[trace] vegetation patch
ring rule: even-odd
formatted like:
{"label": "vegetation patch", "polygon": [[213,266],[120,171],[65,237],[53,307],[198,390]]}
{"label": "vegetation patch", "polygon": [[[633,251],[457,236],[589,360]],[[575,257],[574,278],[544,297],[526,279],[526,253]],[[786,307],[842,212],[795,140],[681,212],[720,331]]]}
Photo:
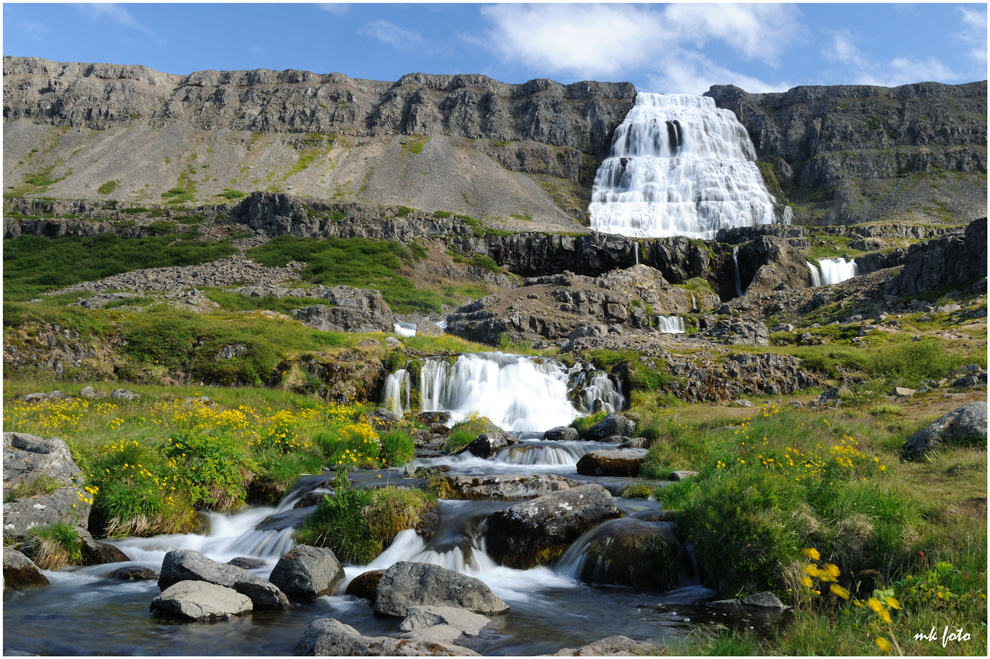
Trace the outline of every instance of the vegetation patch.
{"label": "vegetation patch", "polygon": [[108,195],[115,191],[119,182],[115,180],[111,180],[98,187],[97,192],[102,195]]}

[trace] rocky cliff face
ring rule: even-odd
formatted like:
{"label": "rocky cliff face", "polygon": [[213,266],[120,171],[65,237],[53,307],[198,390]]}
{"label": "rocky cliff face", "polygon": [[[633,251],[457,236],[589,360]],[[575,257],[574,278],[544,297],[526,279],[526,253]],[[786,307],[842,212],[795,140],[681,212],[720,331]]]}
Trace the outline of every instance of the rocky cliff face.
{"label": "rocky cliff face", "polygon": [[749,132],[772,188],[775,182],[796,206],[796,219],[814,223],[847,223],[895,218],[943,221],[970,221],[986,214],[987,131],[987,82],[956,85],[921,83],[892,88],[866,86],[798,87],[783,93],[751,94],[733,86],[714,86],[705,94],[714,98],[718,106],[735,112]]}
{"label": "rocky cliff face", "polygon": [[393,83],[298,71],[203,71],[184,76],[164,74],[145,67],[51,62],[35,58],[4,57],[5,178],[21,186],[16,192],[68,198],[97,198],[157,202],[183,199],[177,194],[165,197],[171,189],[185,190],[189,201],[210,202],[251,190],[284,191],[319,199],[404,204],[427,211],[444,210],[490,219],[535,218],[573,226],[566,218],[584,218],[588,192],[598,163],[608,152],[612,133],[633,103],[635,90],[632,84],[585,82],[565,86],[545,79],[510,86],[480,75],[408,75]]}

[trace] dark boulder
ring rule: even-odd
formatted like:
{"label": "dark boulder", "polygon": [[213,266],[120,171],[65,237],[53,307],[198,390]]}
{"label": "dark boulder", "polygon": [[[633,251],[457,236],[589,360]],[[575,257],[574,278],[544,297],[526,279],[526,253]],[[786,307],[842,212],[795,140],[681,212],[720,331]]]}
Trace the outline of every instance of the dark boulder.
{"label": "dark boulder", "polygon": [[244,569],[211,560],[202,554],[193,550],[174,550],[166,553],[158,583],[160,589],[164,590],[181,581],[203,581],[235,590],[250,598],[256,609],[285,609],[290,607],[289,600],[283,592],[273,584]]}
{"label": "dark boulder", "polygon": [[270,581],[292,599],[312,600],[319,596],[332,594],[334,587],[344,576],[343,568],[332,550],[327,548],[298,545],[282,556],[271,573]]}
{"label": "dark boulder", "polygon": [[604,521],[622,516],[608,491],[600,485],[590,484],[542,496],[491,514],[485,518],[483,526],[488,553],[499,563],[521,569],[528,569],[537,565],[546,565],[557,559],[573,541],[586,531]]}
{"label": "dark boulder", "polygon": [[376,614],[404,618],[414,606],[446,606],[464,608],[476,613],[489,615],[506,613],[510,608],[480,580],[437,565],[407,562],[398,562],[388,569],[379,582],[374,607]]}
{"label": "dark boulder", "polygon": [[635,477],[639,475],[640,468],[647,454],[646,449],[636,448],[626,449],[598,450],[591,451],[582,456],[577,464],[577,473],[583,475],[622,477]]}
{"label": "dark boulder", "polygon": [[601,441],[614,436],[629,436],[635,429],[635,422],[620,414],[612,413],[588,428],[581,432],[581,439],[596,441]]}

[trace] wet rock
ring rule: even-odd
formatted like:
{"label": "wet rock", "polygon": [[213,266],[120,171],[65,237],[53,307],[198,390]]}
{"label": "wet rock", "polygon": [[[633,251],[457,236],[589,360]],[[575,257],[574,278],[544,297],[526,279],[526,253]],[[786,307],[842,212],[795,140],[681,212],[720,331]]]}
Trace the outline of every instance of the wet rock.
{"label": "wet rock", "polygon": [[146,581],[157,580],[159,576],[158,572],[153,569],[137,565],[131,565],[118,568],[106,574],[106,578],[123,581]]}
{"label": "wet rock", "polygon": [[559,426],[547,430],[544,434],[544,440],[551,441],[576,441],[579,437],[579,432],[574,428],[567,426]]}
{"label": "wet rock", "polygon": [[980,446],[987,446],[987,404],[981,400],[967,404],[948,413],[913,435],[905,443],[901,453],[907,458],[916,459],[944,444],[952,444],[970,441]]}
{"label": "wet rock", "polygon": [[601,441],[607,438],[618,435],[623,436],[629,436],[635,429],[635,422],[622,415],[613,413],[608,415],[603,419],[586,429],[581,434],[581,438],[586,440]]}
{"label": "wet rock", "polygon": [[613,449],[609,450],[595,450],[587,453],[577,462],[577,472],[582,475],[622,477],[635,477],[639,475],[640,468],[647,454],[646,449]]}
{"label": "wet rock", "polygon": [[404,618],[413,606],[452,606],[487,615],[506,613],[510,608],[482,581],[436,565],[407,562],[398,562],[389,568],[379,582],[374,608],[377,614]]}
{"label": "wet rock", "polygon": [[580,562],[578,576],[587,583],[624,585],[646,590],[663,590],[675,586],[683,575],[692,576],[693,572],[689,556],[675,530],[674,524],[667,522],[649,522],[641,519],[621,518],[607,521],[596,527],[582,540],[583,547],[574,546],[562,560],[562,564],[570,559]]}
{"label": "wet rock", "polygon": [[256,609],[283,609],[291,607],[289,601],[283,592],[273,584],[244,569],[214,561],[193,550],[174,550],[166,553],[158,583],[160,589],[164,590],[176,583],[187,580],[202,581],[233,589],[250,598]]}
{"label": "wet rock", "polygon": [[576,649],[566,648],[560,650],[553,656],[653,656],[657,654],[657,647],[644,643],[635,641],[625,636],[618,635],[601,639]]}
{"label": "wet rock", "polygon": [[200,581],[181,581],[169,587],[153,600],[150,609],[155,616],[188,620],[216,620],[253,611],[252,600],[232,589]]}
{"label": "wet rock", "polygon": [[345,590],[345,594],[368,600],[373,603],[376,599],[378,585],[386,570],[372,570],[361,574],[349,582]]}
{"label": "wet rock", "polygon": [[542,496],[491,514],[484,519],[484,531],[488,553],[499,563],[520,569],[549,564],[558,558],[570,544],[586,531],[604,521],[622,516],[608,491],[600,485],[589,484]]}
{"label": "wet rock", "polygon": [[766,591],[740,599],[720,600],[707,603],[708,607],[722,611],[742,611],[751,610],[782,611],[788,609],[772,592]]}
{"label": "wet rock", "polygon": [[49,580],[45,577],[37,566],[26,556],[10,547],[4,546],[3,551],[3,576],[4,588],[21,589],[26,587],[45,586],[49,584]]}
{"label": "wet rock", "polygon": [[464,500],[481,500],[504,501],[530,499],[581,485],[560,475],[540,475],[495,474],[479,476],[457,475],[443,475],[450,491],[449,498]]}
{"label": "wet rock", "polygon": [[262,559],[247,557],[236,557],[227,562],[227,564],[244,569],[255,569],[263,566],[267,563]]}
{"label": "wet rock", "polygon": [[486,433],[480,435],[466,447],[465,451],[483,459],[488,459],[493,457],[505,448],[516,442],[511,437],[504,433],[500,432],[492,435]]}
{"label": "wet rock", "polygon": [[362,635],[355,629],[333,618],[324,618],[313,622],[307,628],[294,650],[295,656],[479,656],[476,652],[459,646],[437,641],[425,641],[384,637],[367,637]]}
{"label": "wet rock", "polygon": [[488,618],[461,608],[434,606],[417,606],[411,608],[406,617],[400,624],[399,628],[404,638],[452,642],[461,636],[477,636],[485,626],[492,621]]}
{"label": "wet rock", "polygon": [[298,545],[281,557],[273,570],[269,580],[292,599],[311,600],[319,596],[332,594],[334,587],[344,576],[343,568],[332,550],[326,548]]}
{"label": "wet rock", "polygon": [[123,562],[127,562],[131,560],[121,549],[110,543],[98,541],[91,535],[87,529],[78,526],[76,530],[82,543],[82,556],[84,565],[96,565]]}

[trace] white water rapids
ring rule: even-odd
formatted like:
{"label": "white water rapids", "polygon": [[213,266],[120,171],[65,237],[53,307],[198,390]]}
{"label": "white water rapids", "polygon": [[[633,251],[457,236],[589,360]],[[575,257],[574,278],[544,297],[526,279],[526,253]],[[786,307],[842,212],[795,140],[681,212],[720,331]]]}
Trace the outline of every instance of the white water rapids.
{"label": "white water rapids", "polygon": [[716,108],[713,98],[692,95],[639,93],[634,106],[614,133],[610,155],[597,170],[589,208],[591,229],[634,237],[683,236],[712,239],[719,230],[780,222],[790,223],[790,209],[777,204],[769,193],[757,166],[755,149],[745,129],[730,110]]}

